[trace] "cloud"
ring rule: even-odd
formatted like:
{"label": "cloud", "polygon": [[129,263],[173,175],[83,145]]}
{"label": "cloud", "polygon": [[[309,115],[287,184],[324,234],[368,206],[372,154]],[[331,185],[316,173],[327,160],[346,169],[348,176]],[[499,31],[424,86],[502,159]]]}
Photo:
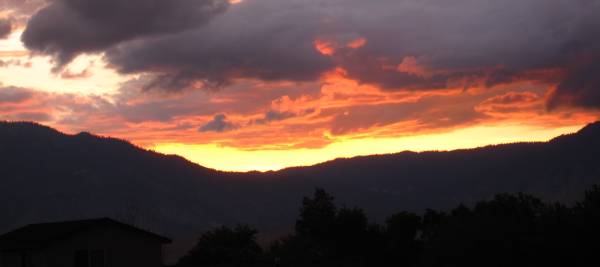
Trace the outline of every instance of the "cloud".
{"label": "cloud", "polygon": [[521,92],[516,92],[512,91],[504,94],[494,96],[487,99],[476,106],[475,110],[479,112],[492,115],[493,114],[498,114],[520,112],[537,111],[539,112],[543,110],[541,107],[543,104],[543,98],[536,93],[527,91]]}
{"label": "cloud", "polygon": [[[0,60],[0,68],[7,68],[13,66],[28,68],[30,68],[32,65],[33,64],[29,61],[19,60],[15,59],[7,60]],[[3,56],[0,53],[0,58]]]}
{"label": "cloud", "polygon": [[47,122],[52,120],[53,118],[50,114],[42,112],[20,112],[22,113],[17,113],[12,115],[9,120],[24,121],[46,122]]}
{"label": "cloud", "polygon": [[44,6],[49,2],[54,0],[0,0],[0,16],[6,16],[10,17],[13,25],[13,29],[21,27],[25,25],[30,17],[34,13],[40,8]]}
{"label": "cloud", "polygon": [[30,105],[35,98],[42,97],[39,93],[33,90],[11,86],[6,87],[0,87],[0,119],[17,120],[21,121],[25,120],[30,121],[46,122],[52,119],[50,112],[42,108]]}
{"label": "cloud", "polygon": [[295,5],[290,6],[290,1],[258,0],[260,1],[248,1],[230,7],[227,12],[215,18],[208,24],[189,31],[153,39],[126,43],[115,47],[107,52],[107,59],[122,73],[156,72],[156,80],[151,87],[167,90],[177,90],[200,87],[221,87],[238,78],[253,78],[268,81],[290,80],[297,81],[316,81],[322,73],[335,65],[330,58],[323,57],[314,47],[314,38],[318,33],[320,17],[310,11],[315,9],[311,4],[301,5],[297,0]]}
{"label": "cloud", "polygon": [[[410,103],[395,103],[375,105],[358,105],[324,110],[322,115],[328,116],[333,115],[333,119],[330,123],[330,128],[331,134],[340,136],[347,135],[354,135],[388,129],[396,136],[406,134],[414,134],[418,132],[426,132],[435,129],[446,129],[463,125],[473,124],[485,118],[485,115],[477,112],[473,109],[473,102],[477,101],[464,95],[456,95],[458,96],[442,97],[438,96],[426,98],[416,102]],[[404,126],[406,124],[413,125],[410,127]],[[398,128],[393,126],[398,124]]]}
{"label": "cloud", "polygon": [[[228,84],[232,79],[247,78],[274,80],[308,81],[317,79],[325,72],[337,67],[345,69],[349,76],[363,83],[373,84],[385,89],[432,90],[455,85],[467,87],[475,85],[493,86],[521,78],[525,72],[565,67],[572,58],[600,50],[600,38],[598,32],[600,5],[597,1],[576,0],[572,1],[554,0],[490,1],[458,0],[451,4],[437,1],[397,0],[360,1],[356,0],[319,0],[310,2],[297,0],[254,0],[233,6],[222,15],[214,18],[209,24],[176,34],[121,44],[107,51],[107,59],[122,73],[153,72],[158,79],[152,86],[168,90]],[[554,76],[536,76],[537,81],[554,82]]]}
{"label": "cloud", "polygon": [[529,103],[537,101],[540,97],[536,94],[532,92],[509,92],[502,95],[495,96],[486,100],[482,103],[493,105],[511,105],[516,104]]}
{"label": "cloud", "polygon": [[600,109],[600,57],[592,57],[585,60],[586,62],[579,64],[571,69],[565,78],[550,95],[547,105],[548,109],[553,110],[562,107],[572,107],[572,106],[588,108]]}
{"label": "cloud", "polygon": [[54,56],[57,64],[60,67],[74,59],[78,55],[84,53],[96,53],[101,52],[119,43],[134,40],[139,38],[173,34],[187,30],[203,24],[216,14],[223,12],[228,7],[228,0],[126,0],[54,0],[31,17],[22,36],[22,41],[29,50],[47,54]]}
{"label": "cloud", "polygon": [[7,19],[1,19],[0,17],[0,39],[2,39],[7,38],[12,31],[13,28],[11,20]]}
{"label": "cloud", "polygon": [[[297,109],[271,107],[270,102],[286,95],[309,108],[324,108],[319,122],[306,122],[302,127],[312,123],[335,134],[345,134],[392,125],[425,116],[418,125],[424,126],[472,123],[490,114],[480,114],[474,109],[487,99],[507,93],[497,88],[510,84],[530,81],[540,88],[555,88],[548,99],[548,110],[554,111],[559,107],[599,107],[598,55],[600,51],[600,2],[585,0],[551,0],[495,1],[457,0],[452,2],[411,0],[247,0],[233,6],[221,1],[174,0],[161,2],[161,11],[149,4],[159,0],[108,1],[56,0],[32,17],[22,38],[32,51],[55,56],[60,66],[81,53],[104,53],[110,67],[124,74],[142,74],[146,78],[139,87],[173,92],[193,88],[223,88],[219,100],[192,94],[186,98],[197,97],[196,101],[164,95],[145,101],[118,102],[112,109],[126,120],[135,123],[165,123],[187,116],[191,125],[214,114],[223,113],[253,125],[243,128],[266,127],[269,122],[288,119],[283,123],[271,123],[275,127],[295,123],[290,113],[299,114]],[[441,93],[468,88],[479,94],[486,90],[486,96],[465,95],[471,100],[460,108],[446,96],[434,101],[414,100],[414,104],[409,104],[396,94],[411,93],[414,99],[423,93]],[[524,108],[514,95],[484,103],[495,112],[509,108]],[[354,87],[342,85],[333,91],[326,77],[333,70],[343,72],[345,78],[360,85]],[[263,89],[278,83],[289,83],[299,87],[293,94]],[[208,132],[234,128],[216,126],[231,124],[224,115],[212,119]],[[249,81],[256,83],[245,88],[239,85]],[[511,100],[514,104],[491,103]],[[313,128],[315,137],[323,135]],[[300,88],[311,83],[312,89]],[[535,106],[546,98],[539,97]],[[148,95],[158,92],[146,89]],[[544,96],[542,89],[535,94]],[[270,108],[275,112],[264,114]]]}
{"label": "cloud", "polygon": [[0,87],[0,104],[15,103],[20,103],[33,97],[33,93],[29,90],[23,88],[15,87]]}
{"label": "cloud", "polygon": [[92,76],[93,75],[89,67],[88,67],[78,72],[73,72],[72,70],[68,69],[63,70],[60,76],[63,79],[84,79]]}
{"label": "cloud", "polygon": [[70,133],[86,131],[123,138],[147,147],[160,143],[200,144],[207,143],[247,150],[278,149],[321,148],[339,140],[409,136],[438,132],[444,132],[474,125],[488,125],[503,121],[514,123],[525,123],[550,127],[567,124],[572,125],[597,119],[597,114],[570,111],[545,112],[543,103],[545,88],[525,83],[501,87],[475,94],[458,90],[426,92],[384,92],[338,77],[328,80],[328,85],[320,87],[300,86],[296,83],[279,83],[249,82],[246,86],[236,85],[216,93],[203,90],[198,90],[177,94],[166,94],[162,92],[142,92],[139,87],[143,80],[127,83],[119,94],[100,95],[47,92],[32,89],[4,87],[0,92],[0,119],[17,120],[36,120]]}
{"label": "cloud", "polygon": [[254,123],[259,124],[266,124],[275,121],[280,121],[295,117],[297,114],[287,111],[277,111],[271,110],[265,113],[263,118],[255,120]]}
{"label": "cloud", "polygon": [[41,7],[45,5],[49,2],[54,0],[0,0],[0,8],[5,11],[18,15],[30,15]]}
{"label": "cloud", "polygon": [[219,114],[214,116],[213,120],[210,121],[201,127],[199,129],[200,132],[224,132],[234,130],[238,128],[238,126],[237,125],[233,123],[228,121],[226,115],[222,114]]}

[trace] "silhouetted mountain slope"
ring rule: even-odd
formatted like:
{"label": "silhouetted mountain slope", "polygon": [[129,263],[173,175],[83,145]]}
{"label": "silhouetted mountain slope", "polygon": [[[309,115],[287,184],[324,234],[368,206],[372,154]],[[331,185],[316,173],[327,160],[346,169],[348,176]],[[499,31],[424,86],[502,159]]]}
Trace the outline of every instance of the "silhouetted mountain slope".
{"label": "silhouetted mountain slope", "polygon": [[[360,203],[374,204],[373,209],[397,209],[397,203],[401,203],[404,208],[420,210],[428,207],[439,208],[448,208],[460,202],[468,202],[487,198],[498,192],[529,192],[550,200],[573,201],[589,185],[600,182],[600,122],[586,127],[576,134],[558,137],[547,143],[524,143],[490,146],[481,148],[448,152],[428,152],[420,153],[406,152],[390,155],[359,157],[351,159],[340,159],[307,168],[295,168],[282,171],[276,175],[308,179],[324,177],[318,182],[337,196],[349,199],[364,198]],[[373,198],[384,196],[394,199],[395,203],[386,205],[383,198],[378,204]],[[337,190],[345,186],[355,190]]]}
{"label": "silhouetted mountain slope", "polygon": [[309,167],[291,168],[277,172],[259,173],[225,173],[201,167],[177,156],[168,156],[141,149],[121,140],[99,137],[88,134],[66,135],[47,127],[31,123],[0,123],[0,232],[16,226],[34,222],[110,216],[174,237],[199,231],[215,225],[243,222],[255,225],[264,231],[279,231],[291,228],[302,196],[310,194],[317,186],[332,192],[342,204],[363,207],[371,217],[380,219],[399,210],[421,211],[426,208],[446,209],[455,206],[460,202],[470,203],[503,192],[523,192],[532,193],[548,200],[570,201],[579,198],[582,191],[593,184],[600,183],[600,123],[591,124],[575,134],[562,136],[546,143],[521,143],[447,152],[403,153],[336,160]]}

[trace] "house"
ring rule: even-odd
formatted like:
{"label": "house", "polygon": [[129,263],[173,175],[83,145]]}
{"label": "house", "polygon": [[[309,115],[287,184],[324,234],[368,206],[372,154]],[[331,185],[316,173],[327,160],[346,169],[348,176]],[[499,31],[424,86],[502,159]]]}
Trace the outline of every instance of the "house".
{"label": "house", "polygon": [[20,228],[0,236],[0,267],[159,267],[163,266],[162,251],[163,245],[172,242],[168,238],[107,218],[52,223],[34,224]]}

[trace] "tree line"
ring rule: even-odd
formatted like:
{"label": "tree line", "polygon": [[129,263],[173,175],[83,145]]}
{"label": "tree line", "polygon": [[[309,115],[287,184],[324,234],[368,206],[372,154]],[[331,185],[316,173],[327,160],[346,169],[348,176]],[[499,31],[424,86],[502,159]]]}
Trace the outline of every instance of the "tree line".
{"label": "tree line", "polygon": [[569,206],[558,203],[547,203],[529,194],[500,194],[489,200],[481,201],[470,207],[460,205],[447,212],[428,209],[421,214],[402,212],[391,215],[382,223],[372,223],[361,208],[337,207],[333,197],[323,189],[316,189],[314,195],[303,199],[293,233],[274,242],[266,248],[261,248],[256,240],[257,230],[249,225],[239,225],[232,228],[223,226],[204,233],[198,240],[197,244],[187,255],[180,259],[177,265],[182,267],[189,266],[422,266],[426,267],[451,266],[598,266],[600,259],[597,255],[600,247],[600,186],[595,186],[586,191],[581,201]]}

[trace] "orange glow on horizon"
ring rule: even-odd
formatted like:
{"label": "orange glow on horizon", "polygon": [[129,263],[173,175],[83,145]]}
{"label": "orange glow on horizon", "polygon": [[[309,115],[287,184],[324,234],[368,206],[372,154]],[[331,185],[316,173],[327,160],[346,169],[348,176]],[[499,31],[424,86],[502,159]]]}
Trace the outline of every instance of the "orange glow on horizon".
{"label": "orange glow on horizon", "polygon": [[441,133],[393,138],[374,138],[348,139],[340,138],[333,143],[325,147],[317,149],[271,150],[247,151],[229,147],[221,147],[213,144],[201,145],[191,145],[170,143],[158,144],[149,148],[162,153],[180,155],[191,161],[206,167],[227,171],[266,171],[277,170],[297,166],[308,166],[339,158],[370,155],[395,153],[409,150],[417,152],[428,151],[443,151],[472,148],[495,144],[501,144],[519,142],[531,142],[546,141],[563,134],[573,133],[579,130],[583,125],[549,128],[535,127],[520,125],[496,125],[494,126],[478,126],[461,129],[445,133]]}

